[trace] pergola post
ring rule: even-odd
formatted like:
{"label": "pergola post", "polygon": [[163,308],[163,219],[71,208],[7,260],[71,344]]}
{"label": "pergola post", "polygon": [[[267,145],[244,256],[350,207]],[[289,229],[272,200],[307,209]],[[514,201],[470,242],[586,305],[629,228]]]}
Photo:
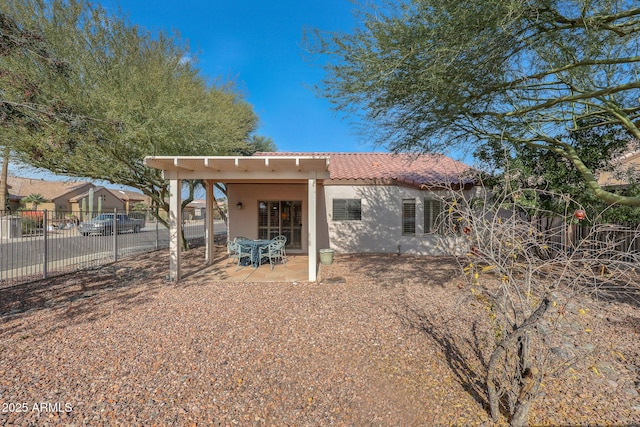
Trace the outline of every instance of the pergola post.
{"label": "pergola post", "polygon": [[214,195],[214,181],[209,179],[210,180],[205,180],[205,225],[206,223],[205,232],[205,261],[206,265],[210,265],[213,263],[215,247],[214,244],[214,238],[215,234],[214,225],[213,199]]}
{"label": "pergola post", "polygon": [[169,186],[170,193],[169,204],[170,241],[169,243],[170,257],[170,280],[177,282],[181,279],[181,246],[182,224],[181,193],[181,180],[177,179],[169,179]]}
{"label": "pergola post", "polygon": [[317,278],[317,203],[316,172],[310,172],[308,182],[308,266],[309,282],[315,282]]}

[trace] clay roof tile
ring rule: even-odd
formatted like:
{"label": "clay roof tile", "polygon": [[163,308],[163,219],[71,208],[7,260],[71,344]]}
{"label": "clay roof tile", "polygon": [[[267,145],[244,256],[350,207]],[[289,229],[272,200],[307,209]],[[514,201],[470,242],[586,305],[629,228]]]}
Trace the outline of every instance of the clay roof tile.
{"label": "clay roof tile", "polygon": [[468,177],[464,178],[463,174],[473,171],[470,167],[460,162],[443,155],[423,154],[418,155],[405,153],[396,154],[390,153],[363,153],[297,152],[261,152],[254,155],[269,156],[303,156],[308,155],[329,157],[329,172],[332,180],[357,180],[394,181],[398,183],[415,187],[432,186],[462,183],[466,184],[474,182]]}

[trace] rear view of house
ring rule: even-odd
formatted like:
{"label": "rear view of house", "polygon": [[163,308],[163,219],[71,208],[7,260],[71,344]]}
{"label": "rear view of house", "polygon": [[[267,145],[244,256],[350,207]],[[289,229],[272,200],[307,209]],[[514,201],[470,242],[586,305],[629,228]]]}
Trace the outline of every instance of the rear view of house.
{"label": "rear view of house", "polygon": [[[327,158],[329,178],[318,181],[317,219],[317,243],[320,248],[330,248],[342,253],[374,252],[391,253],[441,254],[442,248],[436,248],[437,238],[436,220],[442,209],[441,197],[446,188],[461,186],[470,190],[474,183],[463,175],[470,170],[468,166],[444,156],[377,153],[259,153],[255,156],[290,157],[309,155]],[[281,235],[288,236],[287,251],[306,253],[309,232],[304,225],[308,206],[307,183],[228,183],[229,206],[239,208],[230,215],[229,232],[231,237],[240,235],[256,239],[266,239]]]}
{"label": "rear view of house", "polygon": [[[171,184],[170,217],[175,241],[172,246],[172,276],[179,278],[179,247],[177,239],[181,225],[180,198],[180,180],[185,179],[203,179],[208,185],[206,198],[210,199],[214,181],[226,183],[229,209],[229,237],[243,236],[252,239],[266,239],[281,235],[287,236],[287,253],[308,253],[310,281],[315,280],[317,251],[321,248],[330,248],[342,253],[365,252],[443,254],[456,248],[439,245],[435,221],[441,209],[440,196],[448,187],[470,192],[476,184],[468,175],[471,170],[468,166],[444,156],[379,153],[259,153],[246,157],[146,157],[146,165],[161,169]],[[208,241],[207,259],[212,259],[212,241]],[[207,202],[208,212],[212,202]]]}

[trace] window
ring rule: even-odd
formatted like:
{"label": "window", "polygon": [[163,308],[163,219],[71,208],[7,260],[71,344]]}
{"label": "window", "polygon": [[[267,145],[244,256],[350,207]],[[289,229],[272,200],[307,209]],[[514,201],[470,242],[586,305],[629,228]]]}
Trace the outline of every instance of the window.
{"label": "window", "polygon": [[361,199],[333,199],[333,221],[352,220],[361,220]]}
{"label": "window", "polygon": [[431,233],[438,232],[439,228],[437,223],[441,214],[443,209],[443,205],[441,201],[437,200],[424,199],[424,233]]}
{"label": "window", "polygon": [[302,201],[258,201],[258,239],[271,239],[279,235],[283,235],[287,238],[286,245],[286,249],[300,249],[302,245]]}
{"label": "window", "polygon": [[416,204],[415,199],[404,199],[402,207],[402,235],[415,235],[416,231]]}

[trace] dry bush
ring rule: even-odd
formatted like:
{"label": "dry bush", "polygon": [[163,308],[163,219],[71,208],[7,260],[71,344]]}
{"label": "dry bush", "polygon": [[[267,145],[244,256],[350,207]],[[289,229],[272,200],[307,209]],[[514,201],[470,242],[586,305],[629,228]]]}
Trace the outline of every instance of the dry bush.
{"label": "dry bush", "polygon": [[580,354],[563,354],[561,347],[563,330],[560,326],[566,308],[578,294],[587,293],[596,298],[617,299],[632,298],[638,278],[634,265],[638,265],[638,254],[629,250],[629,245],[637,236],[636,230],[609,224],[599,224],[596,217],[585,235],[578,239],[575,232],[577,220],[569,207],[576,205],[561,195],[554,196],[568,207],[562,216],[553,215],[530,204],[523,204],[525,189],[497,194],[487,194],[467,200],[460,194],[452,194],[443,200],[446,206],[440,220],[446,235],[454,233],[465,237],[467,255],[459,258],[460,267],[468,281],[470,291],[485,308],[487,315],[492,322],[492,352],[486,371],[486,390],[492,418],[497,422],[504,415],[513,426],[526,425],[530,406],[539,395],[540,384],[546,376],[568,367]]}

